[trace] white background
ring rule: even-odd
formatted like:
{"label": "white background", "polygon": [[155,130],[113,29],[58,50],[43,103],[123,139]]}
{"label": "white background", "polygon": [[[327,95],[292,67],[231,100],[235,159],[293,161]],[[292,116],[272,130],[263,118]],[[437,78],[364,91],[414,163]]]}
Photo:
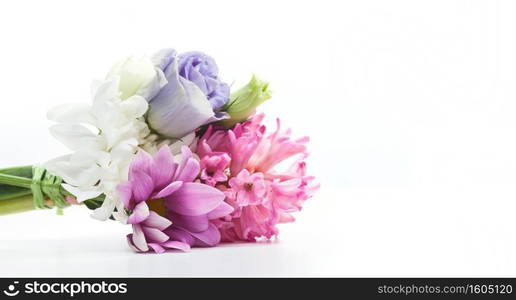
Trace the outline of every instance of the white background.
{"label": "white background", "polygon": [[294,134],[312,136],[310,169],[322,185],[321,191],[306,204],[296,223],[282,226],[279,240],[271,243],[223,246],[211,249],[196,249],[189,253],[172,252],[161,255],[140,255],[132,253],[124,242],[130,228],[112,222],[102,223],[89,219],[89,212],[79,207],[66,210],[63,217],[40,211],[0,218],[0,276],[516,276],[516,4],[510,1],[298,1],[20,1],[0,2],[0,46],[1,130],[0,167],[35,163],[66,153],[66,149],[50,137],[45,114],[48,107],[64,102],[89,101],[89,82],[104,76],[113,62],[129,55],[151,54],[162,47],[173,47],[180,51],[201,50],[216,58],[223,79],[237,87],[246,82],[253,72],[270,81],[276,95],[262,107],[271,118],[281,116],[284,125],[294,128]]}

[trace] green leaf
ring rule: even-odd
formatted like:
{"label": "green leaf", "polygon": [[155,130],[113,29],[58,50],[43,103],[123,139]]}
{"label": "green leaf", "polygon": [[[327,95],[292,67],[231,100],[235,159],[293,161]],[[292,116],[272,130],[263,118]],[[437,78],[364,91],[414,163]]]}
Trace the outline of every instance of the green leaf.
{"label": "green leaf", "polygon": [[98,208],[101,206],[104,200],[104,196],[103,195],[96,198],[87,200],[83,202],[89,210],[94,210]]}

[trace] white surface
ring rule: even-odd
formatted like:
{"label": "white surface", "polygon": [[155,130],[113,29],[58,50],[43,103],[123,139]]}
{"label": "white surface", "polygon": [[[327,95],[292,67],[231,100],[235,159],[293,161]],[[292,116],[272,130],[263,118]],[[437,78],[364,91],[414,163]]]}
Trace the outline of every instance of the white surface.
{"label": "white surface", "polygon": [[[516,265],[514,258],[515,244],[513,211],[498,209],[499,206],[510,207],[512,199],[498,192],[493,194],[490,188],[473,190],[468,192],[446,190],[450,195],[444,198],[440,191],[391,188],[346,188],[339,190],[324,188],[318,197],[307,203],[304,211],[298,215],[297,223],[280,226],[280,239],[266,243],[222,245],[214,248],[197,248],[188,253],[170,252],[161,255],[133,253],[126,245],[125,236],[131,229],[114,222],[103,223],[94,221],[80,208],[72,208],[66,211],[64,216],[56,216],[52,211],[40,211],[15,216],[1,217],[0,276],[71,276],[75,277],[130,276],[317,276],[378,276],[513,276]],[[479,200],[488,195],[492,195],[505,200],[497,200],[495,205]]]}
{"label": "white surface", "polygon": [[298,1],[294,5],[288,2],[202,1],[86,1],[81,3],[66,1],[20,1],[0,3],[2,109],[0,166],[31,164],[65,153],[65,149],[48,135],[45,113],[49,106],[68,101],[88,101],[90,79],[103,77],[113,62],[131,54],[151,53],[162,47],[176,47],[179,51],[203,50],[216,58],[223,78],[236,87],[246,82],[253,72],[270,81],[276,96],[262,108],[271,116],[281,116],[284,124],[293,128],[295,134],[312,136],[311,170],[323,185],[321,192],[307,203],[296,224],[283,225],[279,241],[268,244],[235,245],[160,255],[136,255],[128,250],[124,238],[130,229],[119,224],[94,222],[83,209],[73,208],[63,217],[53,217],[51,212],[36,212],[0,218],[0,276],[414,276],[516,276],[516,136],[516,4],[510,1]]}

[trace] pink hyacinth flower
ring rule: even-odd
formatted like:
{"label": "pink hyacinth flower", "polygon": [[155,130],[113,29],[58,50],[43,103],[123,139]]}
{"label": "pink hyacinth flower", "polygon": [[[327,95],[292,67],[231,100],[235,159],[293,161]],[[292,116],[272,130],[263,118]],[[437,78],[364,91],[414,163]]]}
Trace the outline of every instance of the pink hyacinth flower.
{"label": "pink hyacinth flower", "polygon": [[232,212],[233,208],[224,202],[224,193],[206,184],[195,182],[200,170],[199,162],[193,157],[188,147],[182,147],[182,158],[180,163],[176,163],[168,147],[163,146],[154,157],[141,149],[131,163],[128,181],[118,185],[117,189],[126,209],[130,212],[127,223],[132,224],[133,232],[127,236],[129,245],[137,252],[146,252],[150,250],[161,253],[168,249],[189,250],[191,246],[214,246],[220,242],[220,234],[212,220],[222,217]]}
{"label": "pink hyacinth flower", "polygon": [[[252,241],[264,237],[268,239],[278,234],[277,224],[295,221],[291,213],[302,210],[302,204],[320,187],[313,183],[314,177],[306,175],[306,160],[308,153],[305,144],[309,141],[308,137],[292,139],[290,130],[282,131],[279,120],[277,120],[277,130],[268,135],[262,121],[265,114],[258,114],[242,124],[238,124],[231,130],[210,127],[198,142],[197,153],[202,159],[225,152],[231,159],[226,171],[228,182],[218,182],[215,186],[226,194],[226,202],[235,209],[230,215],[215,221],[221,233],[223,241]],[[281,163],[293,157],[296,158],[287,169],[278,168]]]}
{"label": "pink hyacinth flower", "polygon": [[245,169],[244,169],[229,181],[229,185],[235,192],[235,201],[238,205],[243,206],[260,204],[263,200],[266,195],[267,191],[267,187],[262,173],[257,173],[251,174]]}
{"label": "pink hyacinth flower", "polygon": [[219,182],[223,182],[229,180],[225,172],[226,168],[229,166],[230,158],[228,154],[220,152],[213,152],[208,155],[204,156],[201,161],[201,170],[202,170],[200,178],[207,184],[211,186],[215,186]]}

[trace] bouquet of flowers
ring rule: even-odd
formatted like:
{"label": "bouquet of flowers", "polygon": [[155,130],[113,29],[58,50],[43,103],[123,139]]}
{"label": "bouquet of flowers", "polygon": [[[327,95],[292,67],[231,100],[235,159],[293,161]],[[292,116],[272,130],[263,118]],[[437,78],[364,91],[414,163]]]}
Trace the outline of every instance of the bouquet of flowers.
{"label": "bouquet of flowers", "polygon": [[132,233],[127,235],[128,244],[137,252],[163,252],[169,249],[188,250],[192,247],[214,246],[222,242],[249,241],[272,238],[278,234],[277,224],[295,221],[291,213],[301,210],[303,202],[311,197],[318,188],[313,177],[307,175],[306,165],[308,137],[292,138],[290,130],[283,130],[278,119],[276,129],[270,130],[263,125],[264,113],[256,113],[256,107],[271,97],[268,84],[254,76],[246,86],[234,91],[219,78],[218,68],[213,58],[201,52],[178,53],[171,49],[164,49],[150,57],[137,58],[131,57],[114,65],[104,80],[92,83],[92,103],[59,105],[48,112],[48,119],[56,123],[49,128],[52,135],[70,149],[71,153],[54,159],[40,165],[0,169],[0,215],[36,209],[57,208],[58,213],[70,205],[82,205],[92,211],[92,217],[98,220],[115,220],[132,226]]}

